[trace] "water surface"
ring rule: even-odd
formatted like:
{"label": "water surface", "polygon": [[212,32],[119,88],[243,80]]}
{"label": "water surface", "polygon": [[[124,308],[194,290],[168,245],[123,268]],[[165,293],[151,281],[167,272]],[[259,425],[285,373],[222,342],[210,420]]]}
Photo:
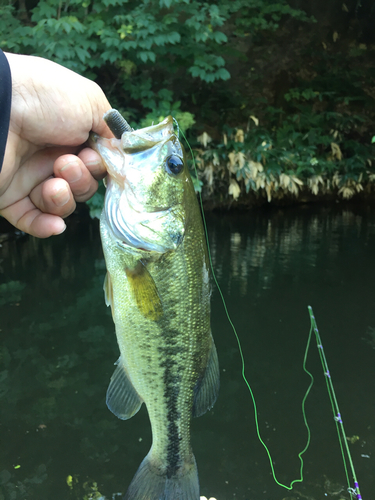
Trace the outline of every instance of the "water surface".
{"label": "water surface", "polygon": [[[105,272],[97,221],[70,219],[67,231],[61,236],[45,240],[26,237],[2,243],[0,250],[0,500],[57,500],[93,498],[120,499],[150,446],[151,436],[147,413],[144,409],[128,422],[119,421],[105,406],[105,393],[118,353],[110,311],[105,307],[102,286]],[[299,207],[242,214],[210,214],[206,216],[214,268],[242,344],[248,378],[256,398],[261,436],[270,450],[278,480],[287,485],[299,476],[298,453],[304,448],[307,438],[301,411],[301,401],[310,380],[301,368],[310,325],[307,306],[313,307],[322,339],[347,435],[359,437],[350,447],[363,499],[370,500],[375,490],[375,209]],[[219,294],[215,289],[212,302],[212,328],[219,354],[221,377],[220,396],[213,410],[192,423],[192,442],[198,465],[202,494],[222,500],[347,499],[345,475],[335,425],[315,342],[309,351],[307,365],[316,379],[306,405],[307,418],[311,428],[311,444],[305,455],[304,481],[289,491],[277,485],[271,475],[268,457],[256,434],[253,403],[241,376],[241,361],[235,336],[227,320]]]}

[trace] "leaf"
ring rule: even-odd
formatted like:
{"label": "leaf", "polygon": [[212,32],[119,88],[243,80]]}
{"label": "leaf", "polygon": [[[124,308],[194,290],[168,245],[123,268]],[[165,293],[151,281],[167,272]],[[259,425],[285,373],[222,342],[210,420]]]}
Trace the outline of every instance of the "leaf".
{"label": "leaf", "polygon": [[161,34],[154,37],[154,43],[158,46],[164,46],[167,40],[167,39],[166,35],[162,34]]}
{"label": "leaf", "polygon": [[216,73],[217,79],[223,80],[227,80],[230,79],[231,75],[230,75],[229,71],[228,71],[224,68],[220,68]]}
{"label": "leaf", "polygon": [[225,61],[223,57],[219,56],[216,56],[214,59],[214,64],[219,67],[221,67],[225,65]]}
{"label": "leaf", "polygon": [[331,144],[332,157],[340,161],[343,159],[343,155],[342,153],[339,145],[333,142]]}
{"label": "leaf", "polygon": [[158,97],[166,101],[171,102],[172,102],[173,98],[173,94],[171,90],[164,88],[160,90],[159,89],[157,96],[158,94]]}
{"label": "leaf", "polygon": [[213,34],[213,39],[214,39],[216,43],[220,44],[225,43],[228,41],[227,37],[224,33],[219,31],[215,31]]}
{"label": "leaf", "polygon": [[204,131],[201,135],[197,137],[198,142],[201,144],[206,148],[208,144],[209,143],[213,140],[212,139],[207,132]]}
{"label": "leaf", "polygon": [[234,138],[235,142],[238,142],[243,143],[244,141],[244,131],[241,129],[237,129],[237,131]]}
{"label": "leaf", "polygon": [[200,77],[203,81],[206,74],[206,71],[205,71],[201,68],[197,66],[193,66],[187,70],[191,73],[193,77]]}
{"label": "leaf", "polygon": [[240,194],[241,190],[236,180],[235,180],[231,178],[230,180],[230,184],[228,189],[228,193],[233,196],[234,200],[237,200]]}
{"label": "leaf", "polygon": [[169,43],[174,44],[178,43],[181,41],[181,37],[179,33],[175,31],[168,34],[167,39]]}
{"label": "leaf", "polygon": [[75,49],[78,57],[82,63],[85,63],[87,58],[91,57],[90,56],[89,52],[87,50],[83,49],[80,47],[76,47]]}
{"label": "leaf", "polygon": [[137,54],[137,55],[142,61],[146,63],[149,60],[153,62],[155,62],[156,58],[156,56],[154,52],[148,51],[142,51]]}
{"label": "leaf", "polygon": [[65,21],[64,22],[63,20],[62,25],[67,34],[69,34],[72,28],[71,24]]}

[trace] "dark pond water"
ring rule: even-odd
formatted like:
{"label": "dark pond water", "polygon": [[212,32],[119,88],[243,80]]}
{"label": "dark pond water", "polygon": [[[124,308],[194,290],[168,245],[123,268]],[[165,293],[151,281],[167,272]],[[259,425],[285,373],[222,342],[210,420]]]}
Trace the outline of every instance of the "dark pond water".
{"label": "dark pond water", "polygon": [[[102,284],[105,272],[97,221],[71,219],[64,235],[43,241],[27,237],[2,243],[0,254],[0,500],[60,500],[92,498],[119,499],[150,446],[150,427],[145,409],[124,423],[112,415],[105,405],[105,393],[118,353],[111,316],[104,303]],[[301,368],[310,325],[307,305],[314,309],[347,435],[355,441],[350,447],[363,499],[374,499],[375,484],[375,210],[302,207],[241,214],[208,214],[207,221],[214,268],[242,344],[248,378],[256,398],[261,436],[269,447],[278,480],[287,485],[299,476],[298,454],[306,444],[306,433],[301,412],[301,401],[310,380]],[[221,371],[221,392],[214,409],[192,423],[192,442],[198,464],[202,495],[220,500],[244,499],[251,500],[347,499],[345,474],[335,425],[315,341],[308,355],[307,365],[316,381],[306,404],[307,417],[311,430],[311,444],[305,455],[304,481],[289,491],[277,485],[271,475],[268,458],[256,435],[253,404],[241,376],[241,361],[235,337],[227,320],[219,294],[215,290],[212,303],[212,327],[219,355]]]}

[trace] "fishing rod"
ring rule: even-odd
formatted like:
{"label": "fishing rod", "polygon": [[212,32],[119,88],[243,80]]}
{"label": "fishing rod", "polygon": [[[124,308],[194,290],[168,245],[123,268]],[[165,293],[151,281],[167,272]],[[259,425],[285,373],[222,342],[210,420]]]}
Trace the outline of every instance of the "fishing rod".
{"label": "fishing rod", "polygon": [[[346,437],[341,413],[338,404],[332,380],[321,339],[312,307],[308,305],[309,316],[310,314],[311,328],[315,334],[319,356],[321,361],[331,405],[338,434],[341,451],[348,485],[348,492],[358,500],[362,499],[351,455]],[[347,465],[344,451],[345,449],[349,463],[353,480],[354,487],[351,487],[348,475]]]}

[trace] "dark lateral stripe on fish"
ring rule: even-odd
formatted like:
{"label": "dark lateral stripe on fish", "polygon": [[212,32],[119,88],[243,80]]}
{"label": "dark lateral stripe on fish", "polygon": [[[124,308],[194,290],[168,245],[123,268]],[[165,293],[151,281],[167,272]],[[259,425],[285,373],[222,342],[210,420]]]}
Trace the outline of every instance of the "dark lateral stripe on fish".
{"label": "dark lateral stripe on fish", "polygon": [[181,414],[178,408],[178,398],[180,393],[182,376],[179,372],[182,371],[182,367],[179,367],[179,363],[175,359],[176,355],[183,353],[186,349],[183,347],[175,344],[179,334],[178,331],[169,332],[163,337],[167,345],[158,348],[158,350],[164,360],[160,363],[160,367],[164,369],[163,381],[165,385],[164,396],[167,406],[167,416],[168,424],[167,429],[168,435],[167,460],[167,477],[170,478],[174,476],[182,465],[180,449],[180,439],[177,422],[181,418]]}

